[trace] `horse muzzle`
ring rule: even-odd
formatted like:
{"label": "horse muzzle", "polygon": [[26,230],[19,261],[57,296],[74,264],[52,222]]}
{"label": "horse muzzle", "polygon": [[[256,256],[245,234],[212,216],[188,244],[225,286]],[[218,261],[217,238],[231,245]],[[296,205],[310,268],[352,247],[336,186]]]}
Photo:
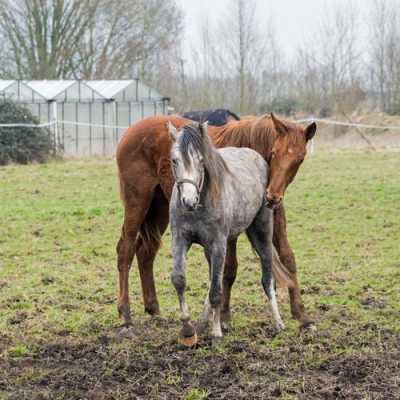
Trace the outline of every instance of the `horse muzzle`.
{"label": "horse muzzle", "polygon": [[266,197],[267,202],[267,206],[270,208],[276,208],[282,201],[283,200],[283,196],[280,195],[270,194],[268,191]]}
{"label": "horse muzzle", "polygon": [[199,196],[197,196],[193,199],[191,199],[184,197],[183,196],[181,200],[182,204],[187,211],[192,211],[196,210],[199,204]]}

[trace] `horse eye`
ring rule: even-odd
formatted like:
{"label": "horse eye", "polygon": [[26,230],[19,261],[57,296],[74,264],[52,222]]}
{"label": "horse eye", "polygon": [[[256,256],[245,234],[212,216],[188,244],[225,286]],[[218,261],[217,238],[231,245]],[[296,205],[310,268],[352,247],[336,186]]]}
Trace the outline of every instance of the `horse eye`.
{"label": "horse eye", "polygon": [[173,165],[176,166],[177,166],[178,162],[178,160],[177,159],[173,159],[171,160]]}

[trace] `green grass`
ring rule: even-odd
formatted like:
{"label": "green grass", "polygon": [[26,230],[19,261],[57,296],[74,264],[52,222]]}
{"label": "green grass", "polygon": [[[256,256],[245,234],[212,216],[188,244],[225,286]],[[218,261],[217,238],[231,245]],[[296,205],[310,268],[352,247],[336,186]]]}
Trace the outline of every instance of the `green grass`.
{"label": "green grass", "polygon": [[[298,343],[298,323],[290,319],[287,294],[280,290],[279,299],[287,330],[275,337],[263,332],[270,330],[271,318],[260,283],[259,265],[245,238],[241,238],[239,246],[239,274],[233,290],[234,329],[226,335],[224,344],[216,350],[199,348],[196,357],[206,358],[211,354],[228,354],[235,343],[250,343],[258,349],[282,350],[289,345],[307,346],[302,363],[309,369],[321,364],[335,354],[352,354],[356,352],[377,352],[381,331],[394,337],[400,333],[400,235],[399,224],[400,190],[400,157],[398,153],[318,153],[308,158],[286,195],[289,238],[296,255],[304,301],[307,309],[316,320],[320,335],[316,344]],[[123,215],[119,198],[115,163],[109,160],[59,162],[42,165],[1,167],[0,172],[0,348],[2,360],[33,356],[44,344],[55,342],[61,337],[71,340],[89,340],[112,330],[120,323],[116,310],[117,278],[115,247],[118,239]],[[162,313],[170,321],[178,320],[178,300],[169,279],[171,267],[170,237],[167,233],[155,267],[157,289]],[[188,262],[188,303],[194,318],[200,313],[206,291],[207,270],[201,249],[196,247],[190,251]],[[131,268],[131,302],[136,321],[147,329],[154,323],[144,315],[137,269]],[[164,323],[154,322],[156,331],[165,333],[165,339],[173,342],[177,337],[177,323],[172,323],[166,328]],[[164,336],[148,337],[135,351],[145,355],[156,345],[162,346]],[[209,398],[207,389],[194,386],[179,392],[187,399]],[[172,371],[164,377],[167,384],[179,386],[183,378]],[[130,351],[129,343],[116,344],[113,351]],[[250,372],[243,370],[242,379],[254,379]],[[40,373],[27,370],[28,378]],[[291,399],[290,391],[281,394]]]}

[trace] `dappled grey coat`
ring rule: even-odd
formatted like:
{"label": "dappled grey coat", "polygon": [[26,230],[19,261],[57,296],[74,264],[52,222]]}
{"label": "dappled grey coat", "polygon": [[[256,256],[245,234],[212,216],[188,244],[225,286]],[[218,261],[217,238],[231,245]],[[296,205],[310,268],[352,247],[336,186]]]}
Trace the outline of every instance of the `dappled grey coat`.
{"label": "dappled grey coat", "polygon": [[221,233],[230,238],[235,238],[251,224],[264,201],[265,188],[267,187],[267,164],[257,152],[247,148],[238,148],[228,147],[216,151],[222,156],[230,172],[226,173],[223,180],[224,181],[219,202],[214,206],[208,190],[202,190],[200,205],[196,210],[188,212],[184,207],[179,207],[178,203],[179,199],[177,185],[174,186],[170,204],[171,222],[172,231],[178,230],[180,235],[185,235],[191,241],[204,245],[208,245],[216,239]]}

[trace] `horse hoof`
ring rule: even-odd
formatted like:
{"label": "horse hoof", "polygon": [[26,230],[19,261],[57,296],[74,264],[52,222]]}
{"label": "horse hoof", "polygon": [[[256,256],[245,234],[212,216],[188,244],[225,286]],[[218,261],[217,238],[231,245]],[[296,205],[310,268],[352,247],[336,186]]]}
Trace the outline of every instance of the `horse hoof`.
{"label": "horse hoof", "polygon": [[215,348],[219,346],[219,344],[220,346],[223,340],[223,337],[222,336],[220,337],[212,337],[212,341],[211,343],[213,348]]}
{"label": "horse hoof", "polygon": [[278,321],[280,322],[277,322],[275,326],[277,333],[279,333],[285,329],[285,326],[283,322],[282,321]]}
{"label": "horse hoof", "polygon": [[153,304],[145,306],[145,307],[144,311],[151,316],[159,316],[160,314],[160,309],[158,303],[153,303]]}
{"label": "horse hoof", "polygon": [[129,304],[119,304],[117,310],[118,308],[118,313],[119,317],[123,319],[124,323],[123,322],[123,326],[130,326],[131,324],[131,317],[130,308]]}
{"label": "horse hoof", "polygon": [[135,338],[136,335],[133,327],[131,324],[127,325],[128,324],[124,324],[119,330],[117,334],[116,335],[116,339],[119,340],[127,339],[131,339]]}
{"label": "horse hoof", "polygon": [[198,338],[196,332],[193,336],[187,337],[183,337],[181,341],[182,343],[185,347],[194,347],[198,342]]}

